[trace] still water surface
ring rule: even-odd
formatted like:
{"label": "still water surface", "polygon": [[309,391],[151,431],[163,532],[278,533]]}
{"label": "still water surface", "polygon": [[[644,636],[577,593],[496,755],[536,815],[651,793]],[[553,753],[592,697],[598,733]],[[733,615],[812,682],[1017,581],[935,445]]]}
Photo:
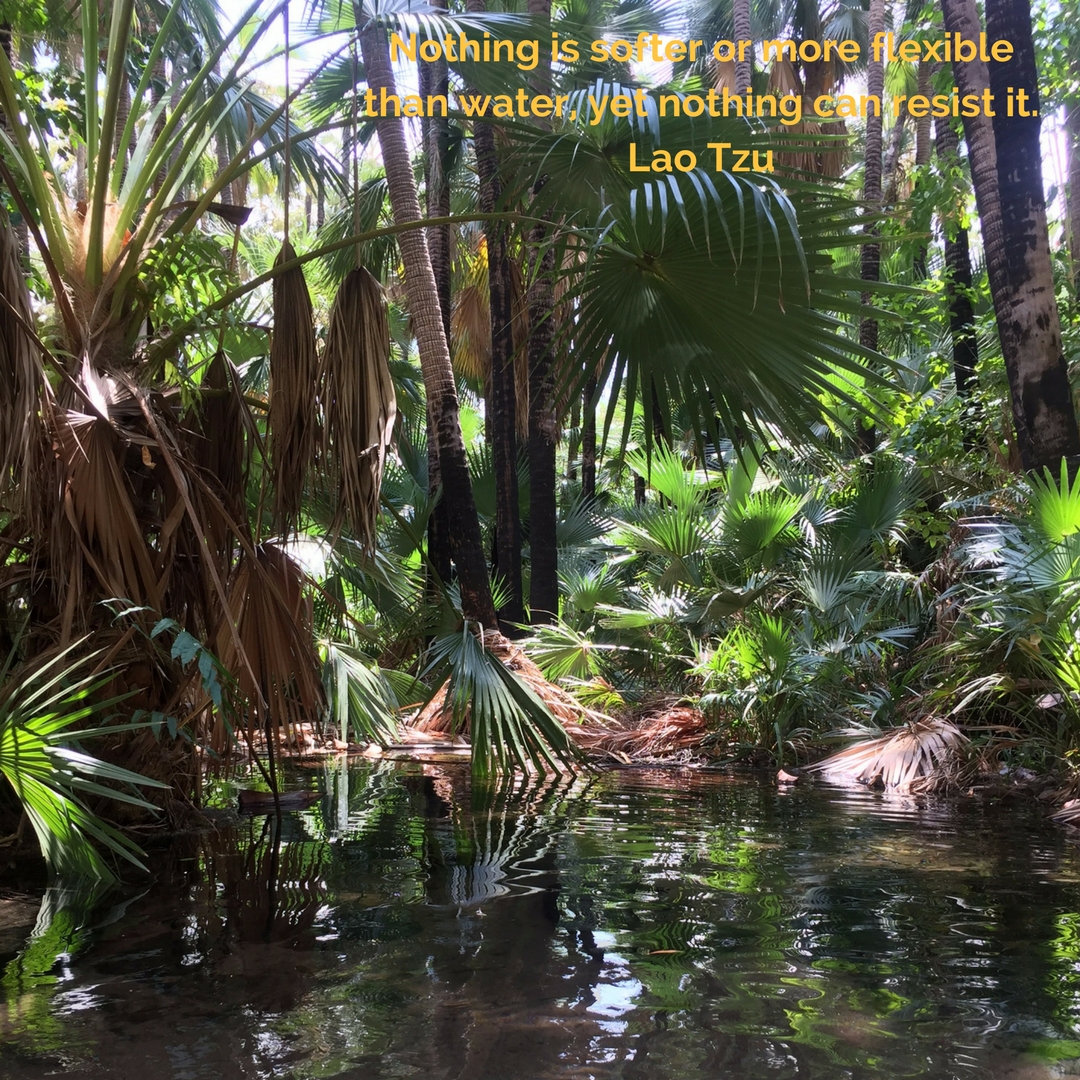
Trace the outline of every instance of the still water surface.
{"label": "still water surface", "polygon": [[[429,1077],[444,1080],[618,1077],[627,1080],[904,1077],[1042,1080],[1080,1073],[1080,849],[1030,806],[920,802],[817,786],[784,793],[755,778],[622,773],[568,783],[526,782],[497,791],[471,790],[466,776],[441,769],[356,762],[317,773],[323,801],[277,828],[269,818],[248,819],[154,854],[149,882],[88,910],[60,895],[46,897],[35,928],[0,925],[0,1078],[22,1080],[46,1077],[194,1080]],[[35,909],[7,900],[8,924],[15,913]]]}

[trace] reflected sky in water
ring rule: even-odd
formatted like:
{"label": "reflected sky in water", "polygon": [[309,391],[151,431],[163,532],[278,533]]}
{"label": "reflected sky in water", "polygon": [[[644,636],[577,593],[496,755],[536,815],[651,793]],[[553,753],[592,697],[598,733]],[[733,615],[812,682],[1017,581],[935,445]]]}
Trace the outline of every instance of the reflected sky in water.
{"label": "reflected sky in water", "polygon": [[519,780],[496,789],[473,789],[467,775],[438,767],[360,762],[305,774],[324,794],[317,806],[282,821],[254,817],[153,853],[153,878],[91,906],[55,892],[38,904],[0,894],[0,1077],[23,1080],[52,1076],[165,1080],[435,1077],[456,1080],[572,1078],[957,1077],[1041,1080],[1080,1073],[1080,849],[1030,806],[921,801],[817,786],[782,792],[754,778],[633,771],[575,780]]}

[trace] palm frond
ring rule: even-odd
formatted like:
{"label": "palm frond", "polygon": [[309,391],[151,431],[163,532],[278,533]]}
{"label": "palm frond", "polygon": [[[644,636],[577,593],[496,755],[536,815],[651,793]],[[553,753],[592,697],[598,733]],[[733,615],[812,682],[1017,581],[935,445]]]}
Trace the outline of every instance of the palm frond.
{"label": "palm frond", "polygon": [[[135,792],[140,785],[161,788],[166,786],[89,755],[72,743],[93,733],[77,731],[79,724],[113,702],[95,703],[94,697],[110,676],[95,677],[71,662],[73,646],[37,664],[33,670],[11,673],[13,653],[3,668],[0,690],[0,771],[16,793],[34,829],[42,852],[51,870],[62,878],[85,878],[114,881],[114,873],[99,854],[98,846],[142,869],[139,847],[129,838],[91,811],[82,799],[85,795],[115,799],[146,809],[155,808]],[[103,730],[120,731],[132,725],[120,725]]]}
{"label": "palm frond", "polygon": [[397,412],[395,389],[389,372],[390,334],[383,291],[377,280],[364,268],[352,270],[341,284],[331,310],[319,381],[323,397],[322,470],[338,508],[334,521],[342,519],[354,537],[368,552],[374,551],[383,467]]}
{"label": "palm frond", "polygon": [[1068,462],[1062,458],[1060,478],[1055,478],[1049,468],[1045,468],[1043,478],[1033,474],[1029,480],[1031,492],[1031,511],[1035,526],[1041,536],[1050,543],[1059,543],[1066,538],[1080,532],[1080,477],[1070,480]]}
{"label": "palm frond", "polygon": [[356,741],[373,742],[385,746],[393,742],[397,731],[396,702],[390,689],[383,681],[370,658],[342,644],[328,641],[323,643],[326,658],[323,669],[325,689],[330,715],[342,739],[348,741],[351,733]]}
{"label": "palm frond", "polygon": [[482,642],[467,626],[458,632],[436,638],[430,652],[429,673],[449,672],[445,683],[413,723],[422,730],[468,730],[474,774],[484,776],[516,767],[541,771],[571,768],[579,756],[566,727],[580,721],[587,713],[569,694],[547,681],[538,667],[520,650],[496,632],[484,631]]}
{"label": "palm frond", "polygon": [[[319,443],[317,390],[319,361],[314,329],[312,305],[302,267],[297,266],[278,274],[273,281],[273,304],[274,318],[270,354],[270,402],[269,409],[270,453],[274,482],[274,519],[282,533],[298,529],[305,482]],[[289,242],[285,241],[275,261],[275,267],[294,260],[296,253]]]}
{"label": "palm frond", "polygon": [[856,744],[809,767],[811,771],[820,772],[826,779],[883,786],[886,790],[905,791],[927,790],[944,785],[957,774],[968,739],[955,725],[945,719],[929,718]]}

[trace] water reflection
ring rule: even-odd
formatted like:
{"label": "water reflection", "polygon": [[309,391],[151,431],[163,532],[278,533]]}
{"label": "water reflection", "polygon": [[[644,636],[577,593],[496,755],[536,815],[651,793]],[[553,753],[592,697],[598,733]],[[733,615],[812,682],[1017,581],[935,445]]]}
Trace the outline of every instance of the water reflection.
{"label": "water reflection", "polygon": [[1080,863],[1076,848],[1026,810],[951,805],[818,788],[782,794],[753,780],[670,773],[589,778],[520,778],[486,789],[443,767],[361,763],[324,769],[319,804],[280,823],[266,817],[174,844],[156,855],[149,891],[95,905],[47,895],[33,933],[6,957],[0,1002],[0,1076],[24,1080],[53,1074],[113,1078],[155,1071],[162,1078],[334,1077],[377,1078],[713,1077],[985,1076],[1029,1080],[1069,1074],[1080,1049]]}

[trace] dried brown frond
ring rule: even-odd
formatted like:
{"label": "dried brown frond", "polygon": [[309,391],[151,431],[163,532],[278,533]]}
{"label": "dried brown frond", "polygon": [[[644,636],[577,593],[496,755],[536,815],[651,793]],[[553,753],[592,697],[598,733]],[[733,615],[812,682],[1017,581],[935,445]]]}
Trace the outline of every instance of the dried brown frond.
{"label": "dried brown frond", "polygon": [[736,63],[732,60],[720,61],[710,57],[708,64],[708,69],[714,88],[722,92],[725,88],[733,95],[736,89]]}
{"label": "dried brown frond", "polygon": [[[782,128],[785,140],[776,156],[778,166],[791,172],[836,178],[840,177],[847,163],[848,148],[847,143],[835,137],[848,134],[843,120],[824,123],[803,118],[799,123]],[[806,138],[796,141],[794,137],[801,135]]]}
{"label": "dried brown frond", "polygon": [[1051,817],[1052,821],[1075,828],[1080,828],[1080,799],[1073,798],[1068,801],[1056,812]]}
{"label": "dried brown frond", "polygon": [[[484,647],[527,684],[575,740],[593,735],[592,730],[581,726],[586,722],[602,728],[612,724],[611,719],[603,714],[586,708],[566,690],[548,680],[541,670],[523,650],[496,631],[486,629],[483,634]],[[424,708],[407,725],[416,730],[430,733],[462,731],[467,733],[468,727],[456,728],[451,710],[446,701],[446,687],[444,684]]]}
{"label": "dried brown frond", "polygon": [[[67,538],[60,548],[71,557],[70,572],[76,574],[76,564],[88,564],[105,598],[121,598],[161,610],[161,598],[154,564],[134,501],[134,495],[124,464],[130,445],[106,416],[88,414],[71,408],[55,410],[53,437],[59,472],[61,522],[56,523]],[[68,578],[66,607],[77,604],[78,581]],[[70,631],[71,619],[65,619],[65,639]]]}
{"label": "dried brown frond", "polygon": [[809,771],[819,772],[828,779],[844,782],[856,782],[904,792],[925,791],[944,786],[955,779],[961,768],[968,739],[955,725],[945,719],[931,718],[915,722],[876,738],[861,742],[808,767]]}
{"label": "dried brown frond", "polygon": [[[270,454],[274,488],[274,517],[276,525],[283,533],[294,532],[298,527],[305,481],[314,461],[319,442],[318,419],[318,385],[319,361],[314,329],[312,305],[302,267],[292,267],[273,278],[273,327],[270,352],[270,401],[269,410]],[[287,240],[273,264],[278,267],[295,259],[297,254]]]}
{"label": "dried brown frond", "polygon": [[33,500],[35,492],[28,470],[28,450],[33,442],[40,441],[39,393],[49,393],[48,383],[41,376],[37,345],[26,329],[34,325],[30,297],[20,261],[16,235],[5,219],[0,222],[0,502],[18,513],[15,501]]}
{"label": "dried brown frond", "polygon": [[769,74],[768,86],[769,92],[784,96],[804,93],[799,71],[795,63],[788,56],[773,61]]}
{"label": "dried brown frond", "polygon": [[336,297],[330,315],[320,381],[324,405],[324,423],[322,435],[322,467],[337,507],[336,524],[343,519],[354,537],[370,552],[374,552],[382,471],[396,416],[396,396],[388,365],[391,343],[385,298],[381,286],[367,270],[360,267],[348,273]]}
{"label": "dried brown frond", "polygon": [[640,721],[622,729],[597,731],[580,740],[580,745],[589,750],[604,751],[628,757],[650,758],[685,750],[697,750],[710,731],[707,719],[698,709],[684,705],[674,705],[657,714],[647,716]]}
{"label": "dried brown frond", "polygon": [[269,727],[288,730],[305,723],[318,723],[325,703],[318,659],[314,647],[312,603],[305,589],[306,580],[299,566],[283,549],[270,543],[256,547],[254,556],[242,555],[230,586],[228,607],[235,621],[235,636],[226,624],[219,627],[216,636],[216,655],[235,678],[239,689],[247,701],[249,733]]}
{"label": "dried brown frond", "polygon": [[491,334],[489,296],[485,280],[484,284],[469,282],[455,291],[451,319],[452,353],[455,370],[464,377],[486,389],[490,375],[491,351]]}
{"label": "dried brown frond", "polygon": [[225,354],[219,350],[209,363],[203,382],[204,393],[190,442],[193,462],[199,467],[214,497],[205,500],[206,511],[203,522],[208,540],[220,559],[227,563],[233,544],[233,530],[228,522],[244,520],[247,478],[252,440],[244,438],[253,426],[248,407],[243,399],[235,372]]}
{"label": "dried brown frond", "polygon": [[[72,205],[67,206],[65,224],[71,248],[72,262],[70,272],[80,280],[85,278],[87,269],[90,217],[86,203],[81,200]],[[115,242],[116,234],[121,213],[121,205],[110,201],[105,207],[103,222],[103,258],[102,273],[107,273],[120,253],[126,238],[122,238],[120,243]]]}
{"label": "dried brown frond", "polygon": [[198,462],[214,480],[229,504],[238,508],[244,506],[248,458],[245,448],[245,414],[248,410],[242,398],[236,373],[224,352],[219,350],[209,363],[203,385],[208,392],[202,401],[201,420],[202,438],[199,442]]}

